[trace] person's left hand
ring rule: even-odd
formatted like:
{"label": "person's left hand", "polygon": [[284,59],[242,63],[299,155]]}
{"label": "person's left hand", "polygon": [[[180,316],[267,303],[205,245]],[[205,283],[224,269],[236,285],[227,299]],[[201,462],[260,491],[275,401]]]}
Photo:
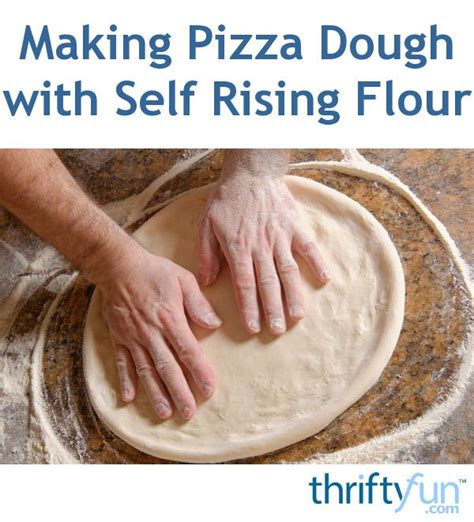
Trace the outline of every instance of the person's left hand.
{"label": "person's left hand", "polygon": [[290,320],[298,322],[304,315],[304,303],[298,266],[292,252],[298,252],[310,266],[316,278],[324,283],[328,281],[329,273],[315,244],[303,228],[296,202],[284,182],[282,175],[259,175],[241,171],[232,175],[232,168],[222,178],[208,203],[201,220],[199,234],[199,279],[202,285],[210,285],[216,280],[220,267],[220,251],[224,254],[231,271],[234,288],[244,326],[251,334],[261,331],[261,320],[258,301],[259,293],[266,322],[272,333],[278,335],[286,332],[286,325],[282,291],[282,286]]}

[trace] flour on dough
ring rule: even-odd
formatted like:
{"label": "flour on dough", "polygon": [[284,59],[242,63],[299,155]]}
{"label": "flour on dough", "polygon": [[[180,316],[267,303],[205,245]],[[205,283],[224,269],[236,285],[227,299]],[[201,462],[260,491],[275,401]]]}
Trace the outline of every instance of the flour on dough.
{"label": "flour on dough", "polygon": [[[96,412],[109,429],[133,446],[149,454],[171,460],[191,462],[220,462],[263,454],[294,443],[318,432],[361,397],[378,379],[396,346],[403,320],[404,308],[404,277],[399,257],[385,229],[367,210],[346,196],[309,179],[288,175],[286,182],[299,204],[306,225],[331,269],[331,280],[326,286],[318,286],[303,263],[299,261],[307,310],[305,318],[280,337],[274,337],[266,330],[256,336],[247,335],[240,322],[228,269],[224,267],[215,284],[204,291],[224,322],[221,328],[211,333],[198,327],[192,327],[215,372],[217,387],[214,397],[205,401],[198,398],[198,411],[191,421],[185,422],[176,416],[166,421],[159,421],[155,416],[142,388],[133,404],[121,402],[119,383],[107,329],[101,314],[100,292],[95,292],[89,309],[84,338],[84,371],[90,399]],[[152,217],[135,233],[135,237],[150,251],[169,258],[196,274],[196,227],[212,186],[189,191]]]}

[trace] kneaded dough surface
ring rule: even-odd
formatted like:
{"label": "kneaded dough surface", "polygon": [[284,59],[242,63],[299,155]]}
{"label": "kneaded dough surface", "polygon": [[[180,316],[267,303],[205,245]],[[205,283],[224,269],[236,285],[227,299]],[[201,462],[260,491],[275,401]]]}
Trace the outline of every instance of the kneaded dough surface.
{"label": "kneaded dough surface", "polygon": [[[101,314],[101,292],[94,293],[89,310],[84,337],[84,370],[89,397],[96,412],[109,429],[133,446],[149,454],[171,460],[191,462],[220,462],[263,454],[291,444],[317,433],[355,402],[378,380],[396,345],[403,321],[404,307],[404,278],[400,259],[385,229],[368,211],[345,195],[309,179],[287,175],[286,182],[299,204],[305,225],[316,241],[331,270],[331,281],[325,286],[317,285],[303,262],[299,260],[307,312],[305,318],[280,337],[274,337],[266,330],[256,336],[248,335],[241,325],[228,268],[224,266],[217,282],[204,292],[225,323],[220,329],[211,333],[196,326],[192,327],[216,374],[217,389],[212,398],[205,401],[198,398],[198,411],[191,421],[183,421],[176,415],[165,422],[156,418],[141,387],[135,401],[127,405],[121,401],[119,383],[107,328]],[[168,257],[196,274],[196,242],[198,221],[212,187],[208,186],[184,194],[152,217],[135,233],[135,237],[151,252]]]}

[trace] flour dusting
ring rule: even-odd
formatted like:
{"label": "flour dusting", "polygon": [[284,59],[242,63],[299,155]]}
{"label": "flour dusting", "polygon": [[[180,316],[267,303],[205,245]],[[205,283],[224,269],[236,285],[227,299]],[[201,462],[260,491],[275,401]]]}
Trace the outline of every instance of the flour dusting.
{"label": "flour dusting", "polygon": [[[0,432],[0,453],[6,452],[6,440],[15,437],[15,426],[27,426],[28,439],[17,443],[3,458],[4,462],[68,463],[77,461],[63,445],[51,424],[42,392],[42,360],[46,335],[50,321],[62,298],[76,279],[77,273],[71,273],[66,262],[50,247],[45,247],[39,251],[32,262],[3,240],[1,244],[16,260],[22,271],[9,294],[0,307]],[[449,395],[420,417],[392,432],[373,439],[363,444],[328,454],[313,456],[307,463],[380,463],[399,462],[398,457],[403,451],[403,462],[410,462],[412,458],[410,450],[422,441],[434,445],[439,441],[434,431],[446,421],[462,400],[472,370],[473,327],[458,350],[462,356],[462,362],[458,373],[452,382]],[[469,271],[447,230],[407,186],[392,174],[369,162],[355,150],[344,150],[342,161],[313,161],[290,165],[291,172],[314,167],[335,171],[379,182],[391,188],[410,202],[435,233],[450,255],[468,290],[471,307],[473,302],[473,287]],[[168,203],[146,208],[156,192],[167,182],[186,171],[211,154],[214,150],[205,150],[194,154],[177,163],[140,193],[120,201],[106,204],[103,209],[122,226],[127,227],[139,221]],[[51,294],[37,320],[37,326],[33,331],[10,338],[11,327],[24,304],[43,285]],[[78,455],[84,441],[77,439]],[[27,411],[15,417],[12,411]]]}

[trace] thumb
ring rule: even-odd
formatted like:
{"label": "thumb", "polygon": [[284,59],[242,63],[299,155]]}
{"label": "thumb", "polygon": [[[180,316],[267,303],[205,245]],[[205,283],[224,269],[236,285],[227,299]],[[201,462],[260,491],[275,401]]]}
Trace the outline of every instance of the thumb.
{"label": "thumb", "polygon": [[209,218],[205,217],[200,223],[198,243],[198,255],[199,277],[199,282],[204,286],[211,285],[215,280],[218,274],[220,267],[220,250],[218,241],[215,235]]}

